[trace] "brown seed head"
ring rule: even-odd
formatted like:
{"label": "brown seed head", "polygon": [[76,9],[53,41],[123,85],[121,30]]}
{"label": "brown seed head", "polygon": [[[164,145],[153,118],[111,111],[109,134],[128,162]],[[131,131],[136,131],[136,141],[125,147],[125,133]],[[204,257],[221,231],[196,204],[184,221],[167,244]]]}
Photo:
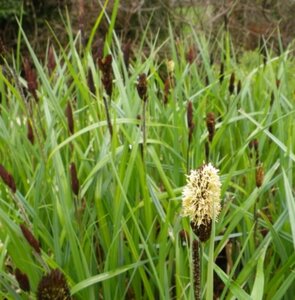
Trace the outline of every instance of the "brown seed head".
{"label": "brown seed head", "polygon": [[102,73],[102,82],[104,86],[106,92],[109,97],[113,96],[112,95],[112,87],[113,89],[112,81],[113,77],[112,70],[112,57],[109,53],[104,59],[98,58],[98,66]]}
{"label": "brown seed head", "polygon": [[34,134],[31,122],[30,120],[27,120],[27,137],[29,141],[30,141],[33,146],[34,143]]}
{"label": "brown seed head", "polygon": [[193,127],[193,105],[192,101],[188,101],[187,112],[187,120],[188,126],[189,128]]}
{"label": "brown seed head", "polygon": [[87,81],[89,89],[92,94],[95,94],[95,88],[92,72],[90,68],[88,71]]}
{"label": "brown seed head", "polygon": [[242,86],[241,81],[240,79],[237,84],[237,94],[240,94]]}
{"label": "brown seed head", "polygon": [[212,142],[214,136],[215,130],[215,116],[213,112],[209,112],[207,115],[206,121],[207,127],[209,133],[208,136],[209,142]]}
{"label": "brown seed head", "polygon": [[56,270],[52,270],[49,274],[43,276],[40,281],[38,285],[37,292],[37,300],[68,300],[72,299],[70,295],[70,290],[67,283],[65,276],[58,269],[54,269]]}
{"label": "brown seed head", "polygon": [[74,133],[74,124],[73,113],[71,103],[72,102],[68,101],[65,112],[66,118],[67,116],[68,129],[71,135],[72,134]]}
{"label": "brown seed head", "polygon": [[256,185],[258,188],[262,186],[264,178],[264,169],[261,163],[256,169]]}
{"label": "brown seed head", "polygon": [[234,71],[231,75],[229,84],[229,88],[228,89],[230,94],[232,95],[234,93],[235,85],[234,86],[235,80],[235,75]]}
{"label": "brown seed head", "polygon": [[7,171],[4,167],[4,166],[0,164],[0,176],[5,184],[10,188],[13,193],[17,192],[16,191],[16,185],[13,176],[9,173]]}
{"label": "brown seed head", "polygon": [[197,57],[197,50],[195,46],[190,46],[190,47],[186,55],[186,59],[189,64],[193,64]]}
{"label": "brown seed head", "polygon": [[147,76],[145,73],[141,73],[138,78],[137,89],[139,95],[141,99],[145,102],[147,101]]}
{"label": "brown seed head", "polygon": [[51,45],[48,50],[48,58],[47,67],[50,74],[52,74],[56,67],[56,63],[55,59],[53,46]]}
{"label": "brown seed head", "polygon": [[28,276],[24,273],[19,270],[21,269],[16,268],[15,272],[15,276],[20,288],[24,291],[26,292],[30,292],[30,285]]}
{"label": "brown seed head", "polygon": [[71,163],[70,166],[71,182],[72,190],[75,195],[78,196],[79,192],[80,185],[79,184],[79,180],[78,180],[76,168],[75,163]]}
{"label": "brown seed head", "polygon": [[31,66],[29,60],[26,58],[24,58],[23,63],[24,70],[25,74],[25,78],[27,81],[28,89],[29,91],[33,96],[36,102],[38,102],[37,92],[36,94],[36,92],[38,87],[37,78],[35,71]]}
{"label": "brown seed head", "polygon": [[98,65],[100,70],[103,74],[104,75],[110,75],[108,74],[112,73],[112,56],[109,54],[103,58],[98,57]]}
{"label": "brown seed head", "polygon": [[39,254],[41,254],[41,251],[39,242],[34,236],[31,231],[27,228],[25,224],[20,224],[21,232],[22,230],[23,235],[32,248]]}

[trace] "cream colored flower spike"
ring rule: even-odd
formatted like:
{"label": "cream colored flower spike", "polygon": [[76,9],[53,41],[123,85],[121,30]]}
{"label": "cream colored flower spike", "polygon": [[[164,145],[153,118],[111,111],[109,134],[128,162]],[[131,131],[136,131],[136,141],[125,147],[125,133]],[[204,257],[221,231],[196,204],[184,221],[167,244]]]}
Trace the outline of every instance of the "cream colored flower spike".
{"label": "cream colored flower spike", "polygon": [[187,184],[184,188],[183,193],[182,212],[182,216],[188,216],[193,224],[197,226],[210,224],[213,219],[216,221],[219,214],[221,208],[220,203],[220,190],[221,186],[220,179],[218,173],[219,170],[213,167],[211,163],[202,166],[196,170],[191,170],[190,175],[187,175]]}

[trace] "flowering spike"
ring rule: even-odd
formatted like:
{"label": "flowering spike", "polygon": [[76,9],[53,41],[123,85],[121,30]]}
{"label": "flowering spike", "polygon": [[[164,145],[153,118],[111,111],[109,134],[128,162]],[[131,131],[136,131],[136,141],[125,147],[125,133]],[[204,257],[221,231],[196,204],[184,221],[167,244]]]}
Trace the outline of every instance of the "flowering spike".
{"label": "flowering spike", "polygon": [[188,216],[191,222],[191,226],[195,233],[199,237],[201,241],[205,241],[210,235],[212,221],[217,219],[221,208],[220,203],[220,190],[221,186],[220,179],[218,175],[218,169],[214,168],[210,163],[202,166],[196,170],[191,170],[190,174],[187,177],[187,184],[183,190],[182,213],[183,217]]}

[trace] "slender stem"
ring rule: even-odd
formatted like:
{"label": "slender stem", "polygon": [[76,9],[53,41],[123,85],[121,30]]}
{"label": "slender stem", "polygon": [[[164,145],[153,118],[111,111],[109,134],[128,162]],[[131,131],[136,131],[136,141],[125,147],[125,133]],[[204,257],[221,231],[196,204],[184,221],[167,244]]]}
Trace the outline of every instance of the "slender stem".
{"label": "slender stem", "polygon": [[195,300],[200,300],[201,298],[201,277],[200,258],[200,244],[198,240],[196,238],[193,242],[193,266],[194,284],[194,292]]}
{"label": "slender stem", "polygon": [[143,101],[143,121],[142,125],[143,139],[143,157],[145,157],[146,147],[146,108],[147,100],[145,101]]}
{"label": "slender stem", "polygon": [[189,172],[189,166],[190,152],[190,141],[188,142],[187,153],[187,175]]}
{"label": "slender stem", "polygon": [[257,199],[254,204],[254,214],[253,212],[254,216],[253,214],[254,222],[254,243],[256,247],[257,245],[257,233],[258,225],[257,210],[257,201],[259,201],[259,199]]}
{"label": "slender stem", "polygon": [[107,101],[105,97],[103,97],[103,100],[106,112],[106,115],[108,127],[110,133],[111,139],[113,135],[113,130],[111,121],[108,107]]}

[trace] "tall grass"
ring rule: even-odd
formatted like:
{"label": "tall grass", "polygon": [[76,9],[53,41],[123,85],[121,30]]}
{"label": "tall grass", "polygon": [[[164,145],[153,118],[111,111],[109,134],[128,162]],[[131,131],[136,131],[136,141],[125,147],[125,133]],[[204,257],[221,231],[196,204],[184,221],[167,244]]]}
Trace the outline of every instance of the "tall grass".
{"label": "tall grass", "polygon": [[[0,240],[1,297],[9,299],[26,299],[27,292],[21,291],[14,275],[16,267],[28,276],[31,288],[30,296],[34,299],[40,278],[51,269],[58,269],[64,274],[74,299],[193,299],[192,231],[188,220],[181,217],[181,195],[187,171],[199,167],[206,159],[205,146],[209,147],[208,160],[220,169],[222,184],[222,210],[210,242],[202,245],[202,296],[210,299],[214,295],[224,299],[293,299],[295,254],[294,159],[294,60],[287,51],[274,57],[269,49],[266,65],[258,52],[246,53],[238,59],[231,46],[229,36],[225,35],[213,46],[202,36],[192,31],[190,43],[184,38],[176,39],[171,28],[169,38],[160,46],[146,35],[129,68],[125,67],[120,40],[113,34],[113,43],[105,46],[105,53],[112,56],[113,84],[112,97],[108,97],[102,83],[102,73],[88,43],[84,54],[80,54],[79,36],[73,36],[69,27],[69,44],[67,48],[55,47],[53,51],[56,67],[52,72],[46,67],[48,62],[39,60],[23,32],[21,37],[28,48],[32,65],[38,77],[37,102],[28,90],[27,80],[15,65],[2,66],[0,74],[1,111],[0,118],[0,163],[15,180],[16,193],[2,180],[0,184]],[[136,89],[138,75],[147,74],[147,98],[143,121],[143,104]],[[167,77],[166,58],[175,63],[170,90],[164,103],[164,84]],[[23,223],[40,243],[41,253],[36,252],[25,238],[20,228]],[[193,105],[194,132],[189,142],[186,114],[189,99]],[[212,141],[208,143],[207,113],[215,113],[215,131]],[[197,50],[192,62],[188,62],[186,54],[192,44]],[[228,90],[231,73],[235,73],[234,92]],[[258,185],[256,174],[259,167],[265,174]],[[28,137],[28,119],[31,123],[34,141]],[[107,112],[111,118],[113,134],[109,134]],[[242,82],[241,92],[237,93],[237,80]],[[72,128],[68,108],[69,102],[72,109]],[[73,189],[73,164],[77,170]],[[220,74],[220,63],[224,63],[224,74]],[[88,85],[90,75],[94,88]],[[108,101],[106,111],[103,98]],[[212,53],[215,61],[209,61]],[[17,61],[22,54],[16,53]]]}

